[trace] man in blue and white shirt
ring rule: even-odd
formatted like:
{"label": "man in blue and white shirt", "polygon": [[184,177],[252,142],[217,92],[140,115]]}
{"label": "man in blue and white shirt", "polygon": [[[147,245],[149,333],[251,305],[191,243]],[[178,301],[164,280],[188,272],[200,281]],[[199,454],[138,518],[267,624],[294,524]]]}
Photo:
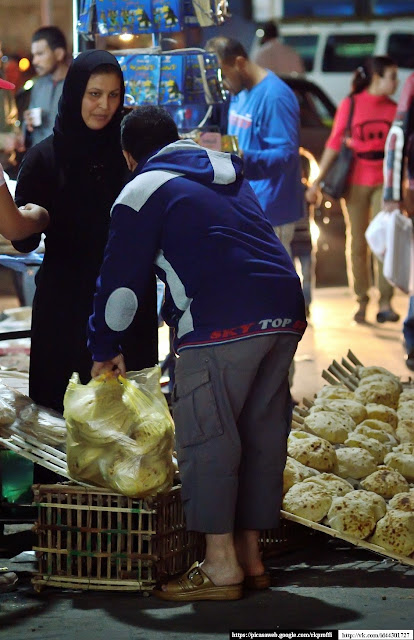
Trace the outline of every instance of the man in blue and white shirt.
{"label": "man in blue and white shirt", "polygon": [[278,526],[288,434],[290,426],[290,401],[288,371],[298,343],[306,327],[304,301],[298,276],[243,174],[243,163],[239,157],[202,148],[190,140],[179,140],[176,126],[167,112],[159,107],[140,107],[123,120],[121,137],[124,154],[133,176],[113,205],[109,237],[89,325],[89,345],[94,361],[92,377],[109,370],[125,375],[125,367],[119,345],[122,332],[128,328],[139,306],[152,268],[167,287],[162,316],[175,331],[175,347],[178,354],[173,402],[177,451],[187,528],[205,533],[207,546],[205,561],[153,593],[166,600],[236,599],[242,596],[243,587],[264,588],[270,585],[258,549],[258,531]]}
{"label": "man in blue and white shirt", "polygon": [[291,255],[290,245],[293,238],[295,222],[303,216],[304,196],[301,181],[301,169],[299,151],[300,118],[299,105],[294,93],[288,85],[271,71],[262,67],[251,60],[240,42],[226,37],[215,37],[206,42],[206,49],[216,53],[222,71],[224,84],[231,94],[227,133],[237,136],[239,147],[243,155],[245,176],[249,181],[265,213],[286,250]]}

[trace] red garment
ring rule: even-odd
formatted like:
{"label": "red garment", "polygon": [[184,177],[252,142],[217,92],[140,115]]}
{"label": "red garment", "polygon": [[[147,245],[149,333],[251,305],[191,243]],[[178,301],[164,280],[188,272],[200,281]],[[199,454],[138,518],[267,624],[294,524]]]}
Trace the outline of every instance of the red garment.
{"label": "red garment", "polygon": [[[383,182],[383,170],[384,148],[388,133],[396,113],[396,103],[387,96],[375,96],[366,90],[354,95],[354,111],[352,120],[350,145],[354,151],[354,161],[348,183],[369,186],[380,186]],[[346,97],[339,105],[335,117],[331,134],[326,144],[326,146],[339,152],[347,123],[350,109],[350,98]]]}

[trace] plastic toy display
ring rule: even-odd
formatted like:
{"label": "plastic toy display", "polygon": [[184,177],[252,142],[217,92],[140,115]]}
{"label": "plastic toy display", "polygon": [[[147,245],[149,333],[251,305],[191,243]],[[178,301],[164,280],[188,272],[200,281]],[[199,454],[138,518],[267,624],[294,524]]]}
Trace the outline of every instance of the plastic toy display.
{"label": "plastic toy display", "polygon": [[128,34],[135,35],[153,33],[164,33],[181,31],[185,24],[197,25],[204,27],[222,23],[229,16],[227,0],[86,0],[82,0],[78,20],[78,33],[88,34],[97,33],[103,36]]}
{"label": "plastic toy display", "polygon": [[147,53],[140,52],[129,55],[116,55],[118,61],[124,74],[126,90],[125,95],[125,106],[136,106],[153,104],[168,105],[216,104],[224,102],[226,97],[222,83],[217,57],[211,53],[195,49],[188,49],[177,52]]}

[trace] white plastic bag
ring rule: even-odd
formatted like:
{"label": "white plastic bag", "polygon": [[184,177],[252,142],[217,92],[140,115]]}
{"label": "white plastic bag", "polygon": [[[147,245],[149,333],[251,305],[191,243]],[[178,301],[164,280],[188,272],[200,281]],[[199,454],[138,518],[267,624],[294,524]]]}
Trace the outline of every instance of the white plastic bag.
{"label": "white plastic bag", "polygon": [[365,235],[368,244],[371,250],[380,261],[384,260],[386,250],[387,230],[391,214],[381,210],[373,219],[366,230]]}
{"label": "white plastic bag", "polygon": [[386,242],[386,249],[383,264],[383,275],[389,282],[403,291],[408,294],[414,293],[414,244],[413,225],[411,219],[406,217],[400,211],[396,210],[389,214],[389,220],[387,225]]}

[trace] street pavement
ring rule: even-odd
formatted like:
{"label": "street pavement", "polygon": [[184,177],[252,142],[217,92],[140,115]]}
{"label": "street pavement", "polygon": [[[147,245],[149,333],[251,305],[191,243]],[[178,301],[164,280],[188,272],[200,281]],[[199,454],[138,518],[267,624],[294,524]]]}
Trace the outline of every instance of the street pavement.
{"label": "street pavement", "polygon": [[399,291],[395,293],[392,303],[393,307],[401,316],[399,322],[378,324],[376,320],[378,305],[375,301],[377,293],[371,290],[371,301],[368,307],[366,324],[356,324],[352,319],[355,307],[352,295],[346,287],[329,287],[315,290],[308,327],[302,340],[299,345],[295,358],[296,371],[293,383],[292,396],[301,403],[303,396],[310,398],[327,382],[322,378],[322,371],[328,367],[334,359],[340,362],[350,349],[365,366],[380,365],[406,380],[414,374],[407,369],[404,359],[404,351],[402,343],[402,325],[408,309],[408,296]]}

